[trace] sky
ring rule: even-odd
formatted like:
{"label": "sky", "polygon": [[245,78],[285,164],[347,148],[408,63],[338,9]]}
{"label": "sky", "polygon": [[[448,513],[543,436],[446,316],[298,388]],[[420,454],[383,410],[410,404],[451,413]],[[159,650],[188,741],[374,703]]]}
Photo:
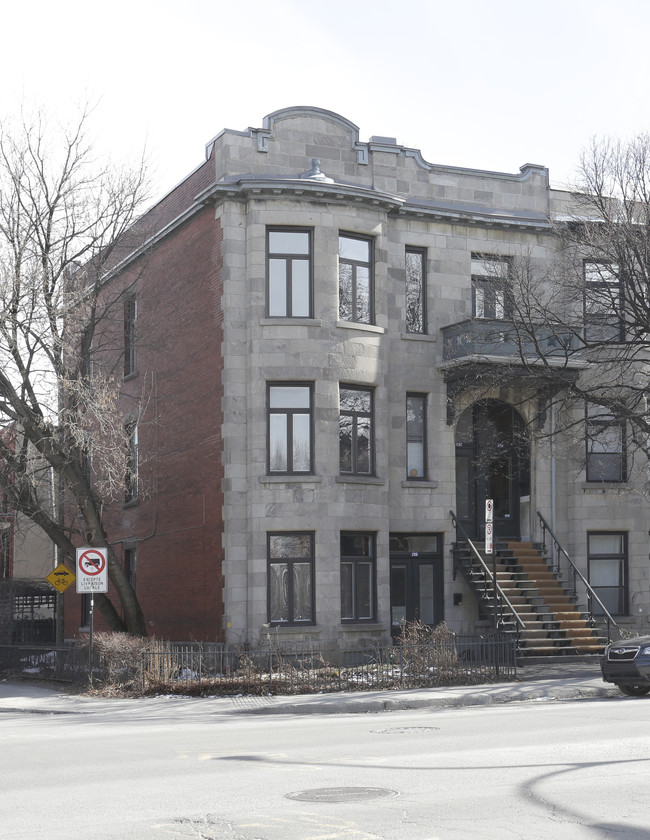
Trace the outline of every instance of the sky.
{"label": "sky", "polygon": [[262,126],[264,116],[283,107],[311,105],[334,111],[358,125],[361,142],[375,135],[395,137],[399,144],[418,149],[430,163],[516,173],[525,162],[546,165],[555,187],[573,183],[581,152],[594,136],[629,137],[650,129],[650,51],[646,45],[650,24],[650,1],[641,0],[377,0],[368,4],[343,0],[176,0],[113,0],[105,4],[76,0],[34,0],[4,8],[2,24],[0,119],[42,107],[56,120],[74,122],[85,102],[93,104],[90,126],[97,153],[127,164],[147,155],[152,173],[152,198],[159,198],[204,160],[205,145],[224,128],[239,130]]}

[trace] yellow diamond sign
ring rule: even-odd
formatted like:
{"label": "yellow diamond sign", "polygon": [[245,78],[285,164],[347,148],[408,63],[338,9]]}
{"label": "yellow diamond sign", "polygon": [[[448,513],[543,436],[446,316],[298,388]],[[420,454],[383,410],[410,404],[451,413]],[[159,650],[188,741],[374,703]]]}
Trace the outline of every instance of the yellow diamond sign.
{"label": "yellow diamond sign", "polygon": [[46,577],[46,579],[58,592],[63,593],[75,580],[75,575],[65,565],[61,564]]}

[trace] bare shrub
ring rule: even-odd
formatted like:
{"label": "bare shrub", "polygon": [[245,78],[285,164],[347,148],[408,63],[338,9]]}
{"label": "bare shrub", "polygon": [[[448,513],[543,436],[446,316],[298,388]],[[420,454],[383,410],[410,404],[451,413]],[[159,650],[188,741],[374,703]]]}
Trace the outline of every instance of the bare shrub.
{"label": "bare shrub", "polygon": [[412,679],[421,680],[423,684],[431,684],[432,680],[438,683],[446,682],[458,669],[459,659],[455,643],[455,635],[443,621],[433,628],[419,620],[403,623],[397,642],[400,649],[402,670]]}
{"label": "bare shrub", "polygon": [[93,635],[93,646],[95,659],[99,666],[100,675],[100,681],[106,685],[120,686],[125,690],[137,690],[142,680],[142,653],[151,649],[152,640],[119,632],[98,632]]}

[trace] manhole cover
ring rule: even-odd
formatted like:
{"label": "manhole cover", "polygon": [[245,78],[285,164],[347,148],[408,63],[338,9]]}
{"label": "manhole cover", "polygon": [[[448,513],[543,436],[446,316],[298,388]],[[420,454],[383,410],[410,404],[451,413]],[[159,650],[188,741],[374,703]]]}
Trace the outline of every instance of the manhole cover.
{"label": "manhole cover", "polygon": [[440,727],[428,726],[423,727],[399,727],[374,730],[370,730],[374,734],[403,734],[414,733],[418,734],[426,732],[438,731]]}
{"label": "manhole cover", "polygon": [[355,802],[380,798],[397,796],[399,792],[389,789],[366,787],[346,787],[342,788],[326,788],[305,790],[287,794],[286,798],[302,801],[330,803],[339,802]]}

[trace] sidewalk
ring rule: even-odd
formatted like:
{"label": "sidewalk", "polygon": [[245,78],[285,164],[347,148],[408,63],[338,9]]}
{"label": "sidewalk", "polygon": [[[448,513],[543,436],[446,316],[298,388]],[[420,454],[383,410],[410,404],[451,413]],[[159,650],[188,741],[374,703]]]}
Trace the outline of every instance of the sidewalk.
{"label": "sidewalk", "polygon": [[475,686],[457,686],[388,691],[348,692],[291,696],[248,696],[195,698],[171,696],[125,699],[100,698],[68,693],[61,688],[0,679],[0,722],[4,713],[83,715],[104,714],[137,714],[138,718],[167,716],[197,719],[207,716],[241,714],[351,714],[415,709],[460,707],[530,701],[563,701],[577,699],[605,697],[623,697],[616,687],[603,682],[598,664],[548,664],[518,668],[517,681]]}

